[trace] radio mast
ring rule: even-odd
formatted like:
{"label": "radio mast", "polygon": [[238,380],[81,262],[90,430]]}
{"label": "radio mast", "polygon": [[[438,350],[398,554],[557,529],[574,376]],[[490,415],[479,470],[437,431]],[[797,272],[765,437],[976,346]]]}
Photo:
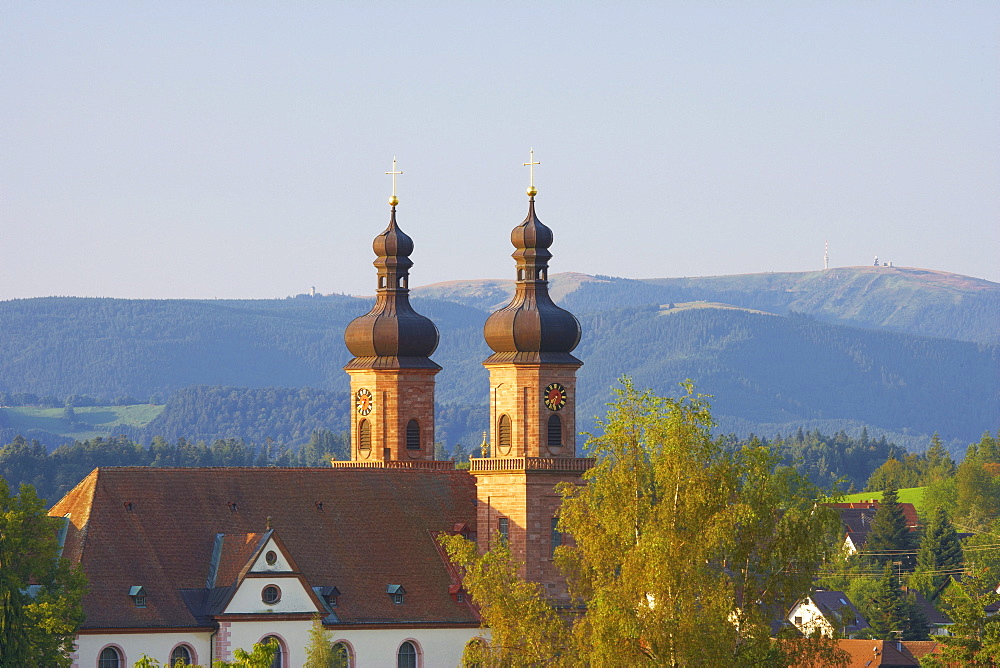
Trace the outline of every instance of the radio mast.
{"label": "radio mast", "polygon": [[829,254],[828,241],[825,242],[824,261],[824,270],[829,269]]}

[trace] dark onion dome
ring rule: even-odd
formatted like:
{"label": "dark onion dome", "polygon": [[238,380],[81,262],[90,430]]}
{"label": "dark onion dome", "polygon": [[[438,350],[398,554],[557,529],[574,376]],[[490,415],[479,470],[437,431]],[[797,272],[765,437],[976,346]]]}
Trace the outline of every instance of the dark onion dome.
{"label": "dark onion dome", "polygon": [[395,206],[392,206],[389,226],[373,240],[373,249],[378,258],[373,263],[378,271],[378,287],[376,301],[370,312],[355,319],[346,327],[344,338],[349,351],[355,356],[345,369],[373,369],[416,368],[441,369],[428,357],[435,351],[439,339],[438,330],[432,321],[413,310],[408,298],[408,273],[413,264],[409,257],[413,250],[413,241],[397,226]]}
{"label": "dark onion dome", "polygon": [[517,278],[515,294],[509,304],[490,315],[485,324],[484,335],[487,343],[494,352],[484,363],[545,363],[581,365],[581,361],[570,354],[580,341],[581,329],[578,321],[572,314],[556,305],[549,295],[547,287],[548,264],[551,254],[547,248],[553,243],[553,233],[535,215],[534,196],[530,196],[528,214],[523,223],[512,230],[511,241],[516,249],[512,256],[517,262]]}

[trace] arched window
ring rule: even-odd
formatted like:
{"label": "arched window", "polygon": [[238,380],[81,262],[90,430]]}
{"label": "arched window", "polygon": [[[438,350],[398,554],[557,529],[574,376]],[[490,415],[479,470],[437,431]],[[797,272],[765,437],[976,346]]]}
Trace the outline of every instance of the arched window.
{"label": "arched window", "polygon": [[562,424],[560,416],[556,414],[552,414],[548,419],[547,440],[547,445],[550,447],[562,447]]}
{"label": "arched window", "polygon": [[274,643],[277,647],[277,649],[271,664],[270,668],[284,668],[283,655],[283,646],[281,640],[277,637],[272,635],[266,637],[261,640],[261,644]]}
{"label": "arched window", "polygon": [[106,647],[100,652],[98,663],[98,668],[121,668],[123,665],[123,660],[120,651],[113,647]]}
{"label": "arched window", "polygon": [[363,419],[359,424],[359,450],[364,450],[366,451],[371,449],[371,427],[370,423],[367,419]]}
{"label": "arched window", "polygon": [[421,448],[420,437],[420,429],[419,424],[415,419],[411,419],[407,424],[406,431],[406,448],[409,450],[418,450]]}
{"label": "arched window", "polygon": [[353,650],[349,643],[345,641],[337,641],[332,647],[333,659],[334,657],[333,665],[339,668],[351,668],[355,665],[354,661]]}
{"label": "arched window", "polygon": [[183,665],[192,665],[192,654],[190,648],[185,645],[178,645],[172,652],[170,658],[170,666],[171,668],[179,662]]}
{"label": "arched window", "polygon": [[415,646],[411,641],[406,641],[401,644],[397,653],[397,668],[417,668],[418,664],[418,654]]}
{"label": "arched window", "polygon": [[498,448],[502,454],[506,454],[510,451],[512,439],[511,438],[511,421],[508,415],[505,414],[500,417],[498,425]]}

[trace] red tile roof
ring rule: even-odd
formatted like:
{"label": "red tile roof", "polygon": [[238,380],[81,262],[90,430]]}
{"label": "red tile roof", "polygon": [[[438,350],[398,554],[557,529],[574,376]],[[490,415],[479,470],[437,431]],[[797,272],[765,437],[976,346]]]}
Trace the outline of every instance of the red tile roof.
{"label": "red tile roof", "polygon": [[249,561],[261,547],[261,542],[266,533],[248,533],[250,534],[223,535],[222,548],[217,569],[215,575],[213,586],[227,586],[236,582],[243,570],[249,566]]}
{"label": "red tile roof", "polygon": [[[899,502],[906,520],[907,526],[911,531],[915,531],[919,526],[919,518],[917,512],[913,503],[907,502]],[[836,503],[825,504],[839,509],[878,509],[879,502],[876,498],[871,501]]]}
{"label": "red tile roof", "polygon": [[848,654],[849,658],[848,668],[907,667],[920,665],[919,658],[927,654],[936,652],[939,646],[936,641],[904,641],[900,642],[876,640],[861,640],[841,639],[836,641],[837,647]]}
{"label": "red tile roof", "polygon": [[[225,546],[235,534],[246,534],[243,545],[221,555],[219,583],[245,566],[255,547],[253,535],[265,530],[268,518],[311,587],[334,586],[340,589],[336,614],[342,623],[475,624],[478,620],[468,603],[457,604],[448,591],[454,581],[435,544],[432,532],[450,531],[458,522],[475,528],[475,483],[466,471],[426,471],[385,469],[191,468],[104,468],[95,470],[51,509],[50,516],[71,515],[64,556],[83,565],[91,588],[84,601],[87,618],[83,628],[160,627],[189,627],[201,624],[184,602],[206,586],[217,534],[226,534]],[[137,608],[127,594],[132,585],[142,585],[147,592],[147,608]],[[407,602],[397,606],[385,592],[387,584],[403,584]]]}

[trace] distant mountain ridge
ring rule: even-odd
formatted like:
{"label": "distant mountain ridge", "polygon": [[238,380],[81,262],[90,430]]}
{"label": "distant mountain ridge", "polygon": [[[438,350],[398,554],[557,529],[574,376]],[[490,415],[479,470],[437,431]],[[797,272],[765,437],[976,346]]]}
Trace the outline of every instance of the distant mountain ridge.
{"label": "distant mountain ridge", "polygon": [[[887,433],[899,443],[924,444],[935,429],[956,448],[1000,426],[1000,284],[928,270],[863,267],[801,273],[641,280],[572,274],[553,275],[551,290],[561,305],[577,314],[583,326],[578,412],[583,430],[601,412],[618,377],[625,374],[663,394],[675,393],[681,380],[693,378],[699,391],[714,394],[715,414],[723,430],[767,435],[804,426],[831,434],[842,428],[857,436],[865,425],[873,436]],[[56,395],[163,397],[192,386],[316,388],[328,392],[347,392],[348,382],[342,366],[351,358],[342,340],[347,322],[370,309],[372,299],[343,296],[301,296],[279,300],[146,300],[53,298],[0,301],[0,391]],[[487,427],[488,376],[481,363],[490,353],[483,339],[483,325],[490,310],[508,301],[513,281],[453,281],[412,289],[414,308],[436,322],[442,337],[433,358],[444,368],[437,379],[439,437],[474,447]],[[181,435],[185,425],[171,424],[171,433]],[[190,434],[209,433],[192,424]],[[347,419],[330,415],[331,426]]]}
{"label": "distant mountain ridge", "polygon": [[[919,268],[861,266],[806,272],[769,273],[683,278],[631,279],[573,273],[552,274],[550,291],[561,305],[578,314],[615,308],[677,302],[712,301],[783,315],[799,312],[821,320],[860,327],[898,331],[917,335],[993,344],[1000,343],[1000,283],[939,271]],[[513,293],[514,281],[484,280],[439,283],[415,288],[414,295],[452,301],[488,311],[506,302]]]}

